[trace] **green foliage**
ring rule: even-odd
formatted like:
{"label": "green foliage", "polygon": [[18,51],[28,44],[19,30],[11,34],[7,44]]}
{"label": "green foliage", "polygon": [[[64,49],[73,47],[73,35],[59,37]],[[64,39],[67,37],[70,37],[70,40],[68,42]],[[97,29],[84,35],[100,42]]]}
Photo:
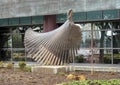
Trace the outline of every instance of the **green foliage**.
{"label": "green foliage", "polygon": [[19,64],[19,68],[24,71],[31,72],[31,67],[30,66],[26,66],[26,63],[24,61],[20,61]]}
{"label": "green foliage", "polygon": [[8,69],[12,69],[13,67],[13,63],[11,62],[9,63],[7,63],[6,68]]}
{"label": "green foliage", "polygon": [[0,61],[0,67],[3,67],[4,65],[3,61]]}
{"label": "green foliage", "polygon": [[20,61],[19,64],[19,68],[22,70],[24,70],[25,66],[26,68],[26,63],[24,61]]}
{"label": "green foliage", "polygon": [[78,81],[73,81],[66,83],[60,84],[63,85],[120,85],[120,80],[116,80],[118,79],[114,80],[92,80]]}
{"label": "green foliage", "polygon": [[114,54],[114,58],[119,59],[120,59],[120,54]]}
{"label": "green foliage", "polygon": [[82,55],[80,56],[76,56],[75,58],[75,62],[78,63],[83,63],[84,61],[84,59]]}
{"label": "green foliage", "polygon": [[24,69],[25,71],[30,72],[31,72],[31,67],[30,66],[26,66]]}
{"label": "green foliage", "polygon": [[12,40],[13,44],[13,47],[18,48],[19,48],[23,47],[22,42],[22,35],[21,35],[19,30],[17,29],[13,31],[13,42]]}
{"label": "green foliage", "polygon": [[13,60],[18,61],[25,61],[25,58],[24,58],[22,53],[14,53],[13,56]]}
{"label": "green foliage", "polygon": [[111,62],[111,55],[106,54],[105,56],[104,54],[104,60],[103,58],[104,62],[105,63],[110,64]]}
{"label": "green foliage", "polygon": [[[114,62],[112,63],[116,64],[120,63],[120,54],[114,54],[113,60]],[[107,54],[105,54],[104,57],[104,63],[110,64],[111,62],[111,55]]]}

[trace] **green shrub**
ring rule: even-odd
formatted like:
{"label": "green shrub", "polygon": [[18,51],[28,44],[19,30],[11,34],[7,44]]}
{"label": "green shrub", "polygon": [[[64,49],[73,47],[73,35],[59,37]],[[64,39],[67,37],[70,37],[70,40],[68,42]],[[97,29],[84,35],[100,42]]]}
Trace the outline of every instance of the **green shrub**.
{"label": "green shrub", "polygon": [[103,61],[104,63],[109,64],[111,63],[111,54],[104,54]]}
{"label": "green shrub", "polygon": [[104,63],[109,64],[111,63],[111,58],[109,57],[104,57],[104,61],[103,59]]}
{"label": "green shrub", "polygon": [[0,67],[3,67],[4,65],[3,61],[0,61]]}
{"label": "green shrub", "polygon": [[30,66],[26,66],[24,69],[25,71],[30,72],[31,72],[31,67]]}
{"label": "green shrub", "polygon": [[78,63],[83,63],[84,61],[84,59],[82,55],[80,56],[76,56],[75,58],[75,62]]}
{"label": "green shrub", "polygon": [[[113,60],[113,64],[117,64],[120,63],[120,55],[118,54],[114,54]],[[104,58],[104,63],[110,64],[111,62],[111,55],[107,54],[105,54],[103,60]]]}
{"label": "green shrub", "polygon": [[120,80],[116,80],[118,79],[114,80],[91,80],[77,81],[72,81],[67,83],[59,84],[62,85],[120,85]]}
{"label": "green shrub", "polygon": [[12,69],[13,67],[13,63],[11,62],[9,63],[7,63],[6,68],[8,69]]}
{"label": "green shrub", "polygon": [[24,61],[20,61],[19,64],[19,68],[23,70],[24,70],[25,66],[26,68],[26,63]]}
{"label": "green shrub", "polygon": [[119,59],[120,59],[120,54],[114,54],[114,58]]}
{"label": "green shrub", "polygon": [[25,61],[25,57],[20,53],[14,53],[13,56],[13,60],[18,61]]}

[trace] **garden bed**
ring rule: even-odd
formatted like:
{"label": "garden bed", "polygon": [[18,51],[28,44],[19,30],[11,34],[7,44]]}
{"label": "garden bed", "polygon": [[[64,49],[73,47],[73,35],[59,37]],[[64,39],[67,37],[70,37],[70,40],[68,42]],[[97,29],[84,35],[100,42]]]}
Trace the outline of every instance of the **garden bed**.
{"label": "garden bed", "polygon": [[116,79],[120,79],[120,73],[112,72],[94,72],[93,76],[92,74],[91,76],[91,72],[82,71],[70,72],[68,73],[60,72],[57,74],[41,74],[38,72],[34,73],[32,72],[28,72],[18,69],[14,68],[16,69],[14,69],[0,68],[0,85],[52,85],[61,84],[59,83],[74,81],[66,78],[68,77],[66,77],[68,74],[81,75],[81,74],[85,76],[87,80],[105,80]]}

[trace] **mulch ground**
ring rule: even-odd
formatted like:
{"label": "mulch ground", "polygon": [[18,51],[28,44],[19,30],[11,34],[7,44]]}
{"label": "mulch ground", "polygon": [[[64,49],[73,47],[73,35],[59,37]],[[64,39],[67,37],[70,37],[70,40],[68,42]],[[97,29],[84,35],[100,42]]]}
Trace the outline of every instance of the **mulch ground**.
{"label": "mulch ground", "polygon": [[67,79],[65,75],[67,75],[71,73],[71,74],[78,75],[85,75],[85,77],[89,80],[97,80],[95,79],[103,80],[116,79],[120,79],[120,73],[112,72],[94,72],[93,76],[92,74],[91,76],[91,72],[81,71],[67,73],[63,74],[65,73],[51,74],[40,74],[39,72],[37,73],[28,72],[22,71],[19,69],[14,69],[14,70],[12,69],[0,68],[0,85],[54,85],[64,82],[72,81],[68,79]]}

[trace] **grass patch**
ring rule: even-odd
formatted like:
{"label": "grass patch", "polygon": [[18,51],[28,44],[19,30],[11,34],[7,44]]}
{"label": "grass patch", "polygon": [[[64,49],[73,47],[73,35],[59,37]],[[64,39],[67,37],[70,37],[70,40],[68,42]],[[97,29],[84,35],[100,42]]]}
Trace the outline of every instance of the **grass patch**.
{"label": "grass patch", "polygon": [[66,83],[58,84],[61,85],[120,85],[120,80],[115,79],[113,80],[91,80],[77,81],[73,81]]}

